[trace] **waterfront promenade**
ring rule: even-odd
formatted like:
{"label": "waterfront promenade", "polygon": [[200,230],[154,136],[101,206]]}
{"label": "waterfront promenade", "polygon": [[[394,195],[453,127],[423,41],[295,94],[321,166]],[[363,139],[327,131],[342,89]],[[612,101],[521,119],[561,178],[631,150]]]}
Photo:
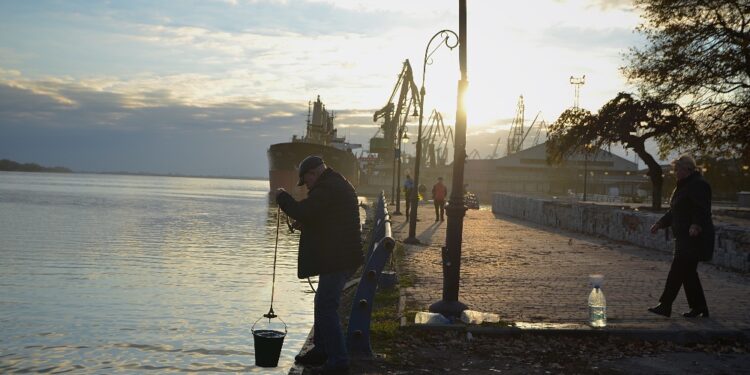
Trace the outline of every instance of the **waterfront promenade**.
{"label": "waterfront promenade", "polygon": [[[750,276],[701,263],[698,270],[708,302],[711,318],[687,319],[681,316],[688,307],[682,290],[675,302],[671,319],[655,315],[645,309],[657,304],[670,266],[671,254],[572,232],[564,231],[494,214],[485,208],[468,211],[464,220],[460,290],[459,299],[473,310],[497,313],[503,321],[515,323],[520,327],[587,330],[587,298],[591,289],[588,274],[600,273],[605,276],[603,288],[607,301],[608,330],[633,334],[637,336],[679,339],[687,334],[715,336],[743,334],[750,337]],[[406,253],[401,273],[414,275],[414,285],[403,289],[408,310],[428,311],[428,306],[442,298],[441,248],[445,243],[446,222],[434,222],[434,210],[431,204],[420,205],[416,236],[424,245],[405,245]],[[408,225],[404,216],[393,216],[392,227],[397,241],[408,237]]]}

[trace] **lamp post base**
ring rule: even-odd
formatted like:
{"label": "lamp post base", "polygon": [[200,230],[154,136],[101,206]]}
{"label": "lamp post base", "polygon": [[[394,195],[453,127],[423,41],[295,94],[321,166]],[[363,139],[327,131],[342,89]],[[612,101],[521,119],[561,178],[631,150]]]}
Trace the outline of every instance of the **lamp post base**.
{"label": "lamp post base", "polygon": [[409,237],[404,240],[403,239],[403,243],[409,244],[413,244],[417,245],[422,243],[415,237]]}
{"label": "lamp post base", "polygon": [[441,300],[430,305],[429,310],[430,312],[439,313],[447,317],[460,317],[462,311],[466,310],[468,307],[467,305],[459,301],[449,301]]}

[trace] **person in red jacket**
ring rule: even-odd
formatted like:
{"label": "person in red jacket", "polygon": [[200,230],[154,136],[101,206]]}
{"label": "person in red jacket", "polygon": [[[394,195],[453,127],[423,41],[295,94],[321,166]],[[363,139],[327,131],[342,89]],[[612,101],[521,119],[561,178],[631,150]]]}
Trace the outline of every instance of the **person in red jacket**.
{"label": "person in red jacket", "polygon": [[448,193],[447,187],[443,183],[443,178],[438,176],[438,182],[433,186],[432,191],[432,196],[435,208],[436,217],[435,221],[444,221],[445,203]]}

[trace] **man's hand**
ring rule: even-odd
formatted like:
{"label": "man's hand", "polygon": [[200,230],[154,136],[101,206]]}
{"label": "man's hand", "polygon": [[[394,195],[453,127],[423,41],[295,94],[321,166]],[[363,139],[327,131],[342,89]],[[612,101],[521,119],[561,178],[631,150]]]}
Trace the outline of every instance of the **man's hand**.
{"label": "man's hand", "polygon": [[659,222],[653,224],[650,229],[650,232],[653,234],[657,233],[660,228],[661,230],[661,226]]}
{"label": "man's hand", "polygon": [[274,200],[277,199],[278,196],[283,192],[285,192],[285,189],[283,188],[278,188],[274,193]]}
{"label": "man's hand", "polygon": [[300,221],[295,221],[292,223],[292,227],[293,229],[302,231],[303,227]]}
{"label": "man's hand", "polygon": [[699,225],[695,224],[692,224],[689,229],[689,236],[694,237],[698,236],[701,233],[702,229]]}

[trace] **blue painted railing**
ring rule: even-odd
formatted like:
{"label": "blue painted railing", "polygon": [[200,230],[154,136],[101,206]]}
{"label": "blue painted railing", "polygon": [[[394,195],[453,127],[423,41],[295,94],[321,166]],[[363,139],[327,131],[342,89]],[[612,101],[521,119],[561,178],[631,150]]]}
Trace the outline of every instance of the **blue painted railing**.
{"label": "blue painted railing", "polygon": [[370,324],[374,298],[380,276],[396,244],[392,237],[390,218],[386,207],[384,193],[381,192],[375,206],[374,222],[372,235],[368,247],[366,261],[353,303],[348,328],[347,339],[349,354],[359,356],[372,356],[373,352],[370,343]]}

